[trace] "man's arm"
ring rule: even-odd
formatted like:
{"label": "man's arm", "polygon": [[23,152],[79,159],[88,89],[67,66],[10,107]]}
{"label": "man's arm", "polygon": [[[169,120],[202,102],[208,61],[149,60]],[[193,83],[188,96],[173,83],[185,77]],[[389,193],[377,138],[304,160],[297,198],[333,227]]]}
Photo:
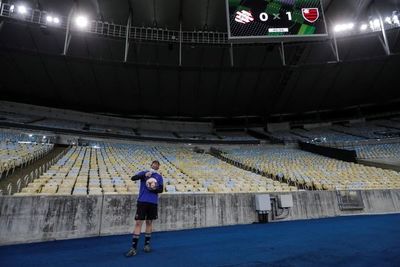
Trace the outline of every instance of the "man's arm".
{"label": "man's arm", "polygon": [[158,193],[163,193],[164,190],[163,185],[164,184],[160,184],[157,189],[153,190],[153,192]]}
{"label": "man's arm", "polygon": [[153,191],[153,192],[158,193],[163,193],[164,189],[163,184],[163,180],[162,175],[160,181],[162,181],[158,184],[158,188],[154,190]]}
{"label": "man's arm", "polygon": [[140,180],[141,179],[145,179],[145,175],[146,173],[147,172],[143,171],[141,172],[140,172],[133,176],[131,178],[132,181]]}

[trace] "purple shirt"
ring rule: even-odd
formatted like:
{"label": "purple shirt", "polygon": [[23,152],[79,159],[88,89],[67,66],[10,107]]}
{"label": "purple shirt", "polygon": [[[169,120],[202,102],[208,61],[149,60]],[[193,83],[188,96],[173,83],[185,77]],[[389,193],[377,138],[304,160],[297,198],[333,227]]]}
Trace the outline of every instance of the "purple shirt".
{"label": "purple shirt", "polygon": [[137,201],[139,202],[143,202],[155,204],[158,204],[158,193],[148,189],[146,185],[146,181],[151,178],[155,178],[157,181],[157,188],[155,189],[159,189],[163,188],[163,179],[161,175],[157,173],[153,172],[151,176],[149,178],[144,175],[149,171],[142,171],[137,174],[137,175],[142,177],[140,180],[140,186],[139,195]]}

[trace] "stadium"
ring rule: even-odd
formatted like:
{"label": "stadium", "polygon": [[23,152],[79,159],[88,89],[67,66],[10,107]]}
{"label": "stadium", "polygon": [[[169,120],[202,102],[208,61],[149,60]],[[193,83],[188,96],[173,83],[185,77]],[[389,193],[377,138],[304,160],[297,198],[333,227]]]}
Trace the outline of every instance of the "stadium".
{"label": "stadium", "polygon": [[0,266],[217,266],[222,267],[301,266],[400,266],[400,92],[397,77],[400,67],[400,0],[214,0],[0,0]]}

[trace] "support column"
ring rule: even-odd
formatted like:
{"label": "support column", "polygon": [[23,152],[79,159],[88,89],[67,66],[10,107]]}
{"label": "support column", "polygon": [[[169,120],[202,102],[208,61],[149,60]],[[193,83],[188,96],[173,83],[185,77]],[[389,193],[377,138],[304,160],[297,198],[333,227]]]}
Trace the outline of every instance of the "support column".
{"label": "support column", "polygon": [[281,45],[279,49],[280,53],[283,66],[286,66],[285,53],[284,47],[284,43],[282,42],[281,41]]}
{"label": "support column", "polygon": [[63,55],[65,56],[67,54],[71,38],[72,35],[71,34],[70,30],[72,18],[75,11],[76,4],[75,1],[70,11],[68,16],[67,23],[66,31],[64,44]]}
{"label": "support column", "polygon": [[130,12],[127,23],[126,29],[125,44],[124,61],[124,62],[128,62],[127,61],[129,50],[129,44],[130,32],[132,17],[132,13]]}
{"label": "support column", "polygon": [[[335,32],[333,32],[333,47],[332,47],[333,51],[334,54],[337,62],[340,62],[340,58],[337,44],[337,40]],[[332,44],[331,42],[331,47],[332,45]]]}
{"label": "support column", "polygon": [[229,50],[230,58],[230,63],[231,67],[234,67],[234,58],[233,49],[233,45],[231,42]]}
{"label": "support column", "polygon": [[382,33],[383,41],[382,38],[379,38],[383,47],[385,51],[386,55],[390,55],[391,53],[389,43],[386,35],[386,31],[384,25],[381,15],[378,13],[380,24],[381,29]]}
{"label": "support column", "polygon": [[180,20],[179,36],[179,66],[182,66],[182,36],[183,38],[182,29],[182,20]]}

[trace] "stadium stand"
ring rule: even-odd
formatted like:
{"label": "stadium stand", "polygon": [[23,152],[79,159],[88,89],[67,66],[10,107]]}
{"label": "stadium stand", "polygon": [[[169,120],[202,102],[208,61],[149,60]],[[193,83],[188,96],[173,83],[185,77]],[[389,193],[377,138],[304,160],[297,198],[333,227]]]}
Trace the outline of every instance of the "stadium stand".
{"label": "stadium stand", "polygon": [[25,141],[29,141],[25,138],[28,136],[24,136],[22,133],[14,131],[6,130],[0,130],[0,141],[12,142]]}
{"label": "stadium stand", "polygon": [[392,133],[399,132],[392,129],[389,129],[385,127],[376,125],[375,124],[370,122],[365,122],[367,123],[359,123],[353,124],[346,126],[337,126],[338,130],[351,135],[360,137],[366,139],[373,139],[390,137]]}
{"label": "stadium stand", "polygon": [[[102,123],[83,122],[81,117],[79,121],[71,119],[47,118],[45,112],[42,117],[36,116],[26,116],[23,114],[11,113],[0,111],[0,125],[2,121],[8,124],[2,126],[9,127],[9,123],[13,127],[25,128],[38,131],[64,131],[68,133],[90,135],[103,137],[108,136],[115,138],[120,137],[124,139],[149,140],[157,140],[204,143],[208,141],[226,143],[259,143],[258,139],[249,135],[244,132],[225,132],[219,136],[215,131],[204,126],[200,131],[196,130],[199,126],[193,123],[191,131],[180,130],[179,127],[175,130],[164,129],[166,125],[164,122],[147,120],[143,125],[137,121],[131,121],[132,126],[120,126],[115,122],[107,124],[109,117],[100,117]],[[64,116],[75,115],[71,111],[65,110],[59,113]],[[186,124],[182,123],[180,126],[190,127],[190,123]],[[81,113],[90,117],[91,114]],[[36,111],[41,114],[43,111]],[[179,122],[174,123],[179,126]]]}
{"label": "stadium stand", "polygon": [[92,124],[94,125],[90,125],[90,131],[99,132],[111,133],[118,134],[129,135],[133,136],[135,135],[134,130],[126,127],[119,127],[107,125],[100,125]]}
{"label": "stadium stand", "polygon": [[353,149],[357,152],[357,157],[363,159],[385,158],[398,159],[400,159],[400,144],[398,143],[392,143],[390,144],[366,145],[352,147],[348,147],[348,149]]}
{"label": "stadium stand", "polygon": [[176,139],[177,137],[170,132],[158,131],[152,131],[141,130],[137,132],[142,136],[147,137],[166,138],[171,139]]}
{"label": "stadium stand", "polygon": [[178,133],[181,138],[192,140],[218,140],[218,138],[216,135],[204,133],[188,132],[181,132],[183,133]]}
{"label": "stadium stand", "polygon": [[19,135],[14,135],[9,132],[5,133],[0,133],[0,177],[6,177],[10,172],[14,172],[15,168],[22,167],[27,165],[46,154],[53,149],[54,144],[49,144],[33,143],[21,141],[17,142]]}
{"label": "stadium stand", "polygon": [[[63,194],[103,194],[132,193],[137,192],[137,185],[128,180],[134,172],[148,167],[148,162],[153,158],[160,160],[166,175],[166,192],[244,192],[293,191],[298,188],[323,190],[347,189],[398,188],[395,179],[397,173],[331,159],[298,150],[268,149],[262,147],[244,146],[244,150],[227,149],[229,159],[272,175],[272,179],[247,170],[243,170],[210,155],[195,153],[190,149],[176,144],[153,146],[149,144],[107,143],[91,143],[89,146],[75,146],[56,164],[19,194],[31,193],[46,194],[50,193]],[[269,133],[275,138],[287,141],[311,141],[330,144],[340,143],[353,145],[342,147],[356,150],[358,158],[364,159],[377,158],[399,158],[400,146],[397,144],[369,144],[369,138],[377,137],[377,132],[391,130],[385,127],[396,125],[396,121],[389,125],[392,120],[380,121],[373,123],[354,124],[350,127],[338,125],[307,130],[299,128],[287,131]],[[27,144],[35,138],[22,131],[2,131],[0,135],[2,141],[2,173],[6,173],[34,158],[36,154],[47,153],[52,145]],[[181,139],[201,139],[205,141],[224,140],[257,140],[251,136],[241,133],[224,132],[219,134],[179,133],[140,130],[137,135],[144,137],[160,137],[176,140]],[[32,124],[59,128],[83,128],[85,124],[73,121],[44,119],[33,122]],[[134,129],[94,124],[89,131],[121,133],[136,136]],[[254,186],[246,186],[248,180],[254,181]],[[313,167],[308,169],[301,167],[304,163]],[[20,159],[14,158],[18,155],[25,155]],[[387,177],[382,181],[376,177]],[[26,144],[21,144],[17,141],[26,141]]]}
{"label": "stadium stand", "polygon": [[150,162],[155,159],[161,162],[160,170],[165,178],[165,188],[167,193],[202,192],[221,193],[238,192],[294,191],[298,189],[267,178],[235,167],[207,154],[198,154],[186,148],[166,145],[154,147],[146,145],[130,144],[103,144],[96,146],[84,147],[76,146],[72,148],[53,166],[45,173],[31,183],[19,193],[14,195],[21,195],[38,194],[42,195],[55,194],[59,195],[114,194],[137,193],[138,187],[137,182],[132,182],[130,179],[133,174],[148,168]]}
{"label": "stadium stand", "polygon": [[284,130],[280,130],[282,131],[276,131],[268,134],[268,135],[271,139],[272,140],[276,140],[279,142],[292,143],[296,143],[299,141],[306,141],[307,139],[301,136],[293,134],[292,132]]}
{"label": "stadium stand", "polygon": [[392,119],[382,120],[379,120],[374,122],[375,124],[379,126],[383,126],[387,128],[398,129],[400,129],[400,121],[396,120],[396,118]]}
{"label": "stadium stand", "polygon": [[297,187],[291,187],[287,184],[272,180],[257,174],[235,167],[208,154],[195,153],[188,149],[169,147],[157,147],[161,154],[170,162],[177,166],[183,173],[188,175],[186,182],[182,180],[170,181],[178,191],[193,191],[221,193],[238,192],[272,192],[297,191]]}
{"label": "stadium stand", "polygon": [[271,148],[269,149],[261,147],[253,148],[243,148],[225,149],[226,154],[223,155],[232,160],[243,164],[250,167],[273,175],[285,181],[291,181],[298,185],[307,189],[328,190],[381,189],[387,188],[389,189],[396,188],[400,188],[400,173],[394,171],[365,166],[358,164],[345,162],[321,156],[296,149]]}
{"label": "stadium stand", "polygon": [[29,123],[36,120],[40,119],[40,117],[34,116],[28,116],[30,115],[12,113],[10,112],[0,111],[0,121],[10,122],[23,123]]}
{"label": "stadium stand", "polygon": [[347,142],[352,141],[363,140],[363,138],[343,133],[335,131],[332,129],[328,127],[320,127],[322,128],[317,128],[309,130],[303,130],[301,131],[301,135],[306,137],[310,140],[316,142]]}
{"label": "stadium stand", "polygon": [[219,136],[226,140],[237,141],[254,141],[258,139],[242,132],[221,132],[223,133],[219,133]]}
{"label": "stadium stand", "polygon": [[53,166],[48,171],[28,185],[19,195],[36,193],[41,194],[82,195],[91,194],[114,194],[137,193],[137,182],[132,182],[130,179],[133,174],[147,168],[153,158],[151,154],[151,149],[146,146],[135,146],[120,144],[107,145],[100,143],[101,147],[94,146],[86,147],[82,147],[76,146],[70,149],[67,154],[63,157]]}
{"label": "stadium stand", "polygon": [[55,119],[46,118],[46,119],[41,120],[31,123],[31,125],[43,126],[45,127],[56,128],[65,129],[82,130],[84,126],[84,123],[82,123],[74,121],[67,120]]}
{"label": "stadium stand", "polygon": [[298,129],[276,131],[268,134],[272,140],[276,140],[287,143],[295,143],[299,141],[307,141],[321,143],[336,143],[341,144],[352,143],[363,140],[376,139],[383,139],[395,137],[399,137],[400,133],[399,129],[395,129],[396,122],[386,121],[375,121],[377,122],[360,123],[349,125],[334,125],[330,127],[323,127],[306,130],[297,128]]}

